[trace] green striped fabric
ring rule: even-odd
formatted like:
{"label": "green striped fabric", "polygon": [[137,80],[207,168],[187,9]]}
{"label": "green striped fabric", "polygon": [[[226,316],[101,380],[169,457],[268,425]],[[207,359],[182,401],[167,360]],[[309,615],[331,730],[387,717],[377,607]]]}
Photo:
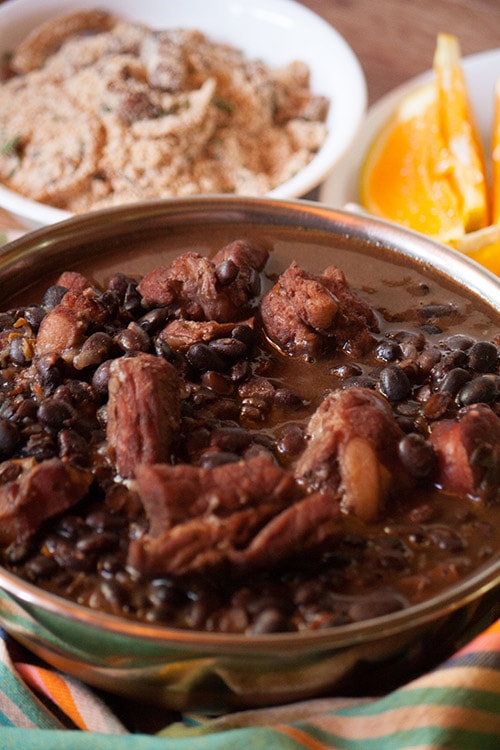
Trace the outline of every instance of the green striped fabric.
{"label": "green striped fabric", "polygon": [[78,681],[37,663],[6,636],[0,640],[0,749],[5,750],[135,750],[398,750],[405,749],[500,750],[500,619],[437,669],[380,698],[374,699],[323,698],[286,706],[235,713],[207,720],[191,715],[168,725],[156,734],[129,732],[101,698]]}

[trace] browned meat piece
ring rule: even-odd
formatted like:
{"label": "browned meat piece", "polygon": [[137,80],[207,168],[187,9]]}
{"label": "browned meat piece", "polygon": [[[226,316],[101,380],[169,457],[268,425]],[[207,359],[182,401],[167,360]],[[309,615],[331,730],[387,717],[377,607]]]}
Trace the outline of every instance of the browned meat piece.
{"label": "browned meat piece", "polygon": [[245,462],[224,465],[213,469],[204,469],[187,465],[138,467],[135,484],[150,521],[149,534],[131,543],[128,562],[132,568],[148,574],[169,574],[182,575],[190,572],[207,570],[224,562],[230,563],[233,570],[275,564],[306,549],[316,546],[340,531],[338,504],[332,494],[315,494],[300,500],[294,479],[267,457],[258,456]]}
{"label": "browned meat piece", "polygon": [[275,566],[290,557],[318,547],[325,541],[340,537],[342,531],[341,510],[336,496],[330,492],[317,492],[295,503],[268,522],[256,535],[246,549],[235,551],[231,557],[232,563],[243,568]]}
{"label": "browned meat piece", "polygon": [[322,275],[309,274],[299,267],[296,262],[292,263],[271,290],[264,297],[261,304],[261,313],[265,332],[273,342],[289,355],[306,359],[316,358],[327,350],[339,347],[352,356],[362,355],[370,349],[374,340],[370,332],[378,329],[375,315],[371,308],[350,289],[342,271],[332,266],[328,267]]}
{"label": "browned meat piece", "polygon": [[21,461],[12,460],[0,465],[0,543],[6,545],[16,541],[25,541],[35,533],[43,522],[78,503],[88,492],[92,479],[92,471],[73,467],[56,458],[37,464],[32,458]]}
{"label": "browned meat piece", "polygon": [[82,291],[91,285],[90,281],[81,273],[74,271],[63,271],[58,278],[55,283],[60,286],[64,287],[69,290],[78,291],[84,292]]}
{"label": "browned meat piece", "polygon": [[188,519],[203,516],[214,516],[225,517],[247,506],[256,509],[259,505],[272,504],[278,510],[291,499],[296,491],[294,479],[277,466],[269,457],[258,456],[246,462],[230,463],[210,469],[184,464],[174,465],[160,464],[153,466],[138,466],[136,472],[136,487],[147,514],[150,525],[149,537],[158,537],[166,530]]}
{"label": "browned meat piece", "polygon": [[36,343],[35,354],[39,356],[51,352],[57,352],[66,362],[71,362],[82,344],[90,325],[97,325],[104,322],[109,312],[100,300],[99,294],[87,285],[85,288],[81,289],[82,281],[72,278],[76,288],[70,288],[63,297],[60,303],[50,311],[43,319],[38,332]]}
{"label": "browned meat piece", "polygon": [[390,404],[379,394],[366,388],[352,388],[330,393],[321,404],[311,418],[307,428],[308,443],[304,452],[297,462],[295,474],[298,479],[315,489],[323,490],[327,488],[341,495],[343,509],[353,513],[363,520],[369,522],[376,519],[387,496],[396,488],[399,492],[412,482],[400,463],[398,455],[398,443],[404,434],[395,421]]}
{"label": "browned meat piece", "polygon": [[107,437],[111,455],[115,461],[119,474],[124,477],[132,477],[137,464],[150,464],[169,460],[172,442],[179,427],[181,406],[180,387],[180,379],[174,367],[167,361],[153,355],[141,353],[134,357],[126,357],[114,360],[110,366],[109,395],[107,411]]}
{"label": "browned meat piece", "polygon": [[430,440],[438,456],[438,469],[437,482],[445,491],[474,497],[493,496],[500,500],[500,419],[487,405],[478,404],[464,408],[458,415],[457,420],[444,420],[436,423],[432,429]]}
{"label": "browned meat piece", "polygon": [[163,306],[169,308],[173,317],[202,321],[217,321],[221,323],[240,320],[249,310],[250,304],[260,291],[260,280],[259,273],[268,257],[267,252],[247,243],[237,241],[222,250],[211,260],[194,252],[189,252],[175,259],[170,266],[156,269],[145,276],[137,286],[146,307]]}
{"label": "browned meat piece", "polygon": [[[215,321],[176,320],[171,321],[160,333],[160,338],[167,342],[173,350],[182,352],[186,351],[189,347],[198,342],[208,342],[218,338],[222,338],[230,335],[236,324],[235,322],[219,323]],[[254,318],[239,322],[253,328],[254,326]]]}

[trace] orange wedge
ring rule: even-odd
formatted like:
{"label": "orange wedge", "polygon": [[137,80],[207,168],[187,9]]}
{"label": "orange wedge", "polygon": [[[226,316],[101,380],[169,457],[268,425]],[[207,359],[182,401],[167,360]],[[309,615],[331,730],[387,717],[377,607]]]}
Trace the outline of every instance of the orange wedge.
{"label": "orange wedge", "polygon": [[500,78],[495,85],[494,100],[494,108],[492,138],[492,223],[496,224],[500,223]]}
{"label": "orange wedge", "polygon": [[494,273],[500,276],[500,224],[497,223],[470,233],[469,233],[453,243],[455,249],[465,254]]}
{"label": "orange wedge", "polygon": [[477,128],[473,118],[460,58],[460,51],[457,39],[453,35],[439,34],[434,59],[434,75],[431,81],[407,94],[372,143],[361,171],[360,184],[361,202],[371,213],[396,222],[447,243],[456,241],[466,233],[484,227],[488,222],[488,195],[485,163]]}

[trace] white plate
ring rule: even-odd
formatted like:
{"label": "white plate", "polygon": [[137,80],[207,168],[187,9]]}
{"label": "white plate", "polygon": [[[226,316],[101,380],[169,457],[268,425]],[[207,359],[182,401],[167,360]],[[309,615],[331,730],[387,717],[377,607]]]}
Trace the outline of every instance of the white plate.
{"label": "white plate", "polygon": [[[433,74],[431,70],[409,81],[383,97],[369,109],[366,120],[353,144],[347,153],[332,171],[320,190],[320,201],[336,208],[341,208],[351,203],[359,205],[359,175],[366,151],[375,135],[397,106],[403,96],[431,78]],[[500,48],[463,58],[462,64],[475,117],[484,146],[487,163],[489,160],[493,115],[494,89],[496,81],[500,76]]]}

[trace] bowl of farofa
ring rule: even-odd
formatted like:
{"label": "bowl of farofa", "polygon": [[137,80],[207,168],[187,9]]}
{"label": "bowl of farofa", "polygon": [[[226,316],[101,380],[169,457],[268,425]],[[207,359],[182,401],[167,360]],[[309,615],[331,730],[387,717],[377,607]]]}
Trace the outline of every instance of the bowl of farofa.
{"label": "bowl of farofa", "polygon": [[50,664],[100,688],[173,707],[212,710],[285,702],[325,694],[370,694],[392,688],[445,658],[497,602],[500,574],[499,431],[499,279],[455,252],[395,226],[309,202],[220,196],[145,202],[93,212],[30,233],[6,246],[0,262],[0,284],[3,291],[0,336],[2,405],[0,411],[0,625]]}
{"label": "bowl of farofa", "polygon": [[260,0],[255,3],[234,3],[227,0],[172,2],[163,3],[109,0],[105,2],[52,0],[41,5],[29,0],[11,0],[0,7],[0,53],[4,60],[0,99],[0,204],[33,228],[83,212],[132,201],[198,194],[237,194],[286,198],[302,197],[319,185],[351,144],[365,113],[366,87],[363,72],[352,49],[332,26],[294,0]]}

